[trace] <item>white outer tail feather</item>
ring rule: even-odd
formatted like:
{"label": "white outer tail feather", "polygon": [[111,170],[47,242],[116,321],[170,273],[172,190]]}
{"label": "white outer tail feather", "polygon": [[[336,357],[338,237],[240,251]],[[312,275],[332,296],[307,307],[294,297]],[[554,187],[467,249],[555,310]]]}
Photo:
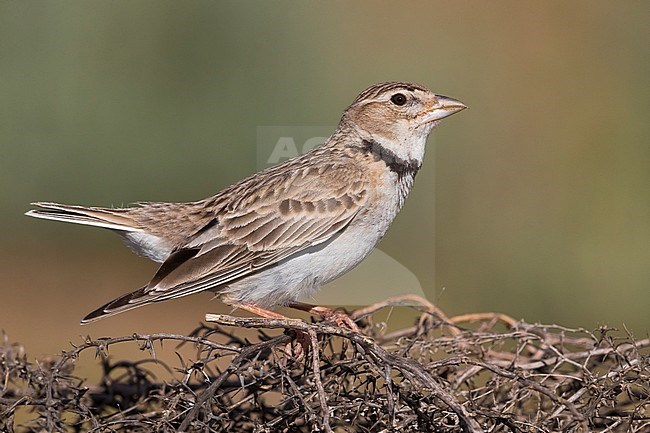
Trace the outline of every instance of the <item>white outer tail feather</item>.
{"label": "white outer tail feather", "polygon": [[142,230],[131,227],[105,222],[95,219],[78,215],[70,215],[62,213],[61,214],[46,212],[35,210],[29,210],[25,215],[37,218],[58,221],[92,226],[122,231],[133,232],[141,232]]}
{"label": "white outer tail feather", "polygon": [[86,208],[79,206],[74,206],[62,205],[55,203],[36,202],[31,204],[49,210],[30,210],[24,214],[28,216],[43,219],[65,222],[98,227],[127,232],[141,232],[144,230],[110,221],[108,218],[102,218],[102,214],[109,216],[111,215],[110,211],[103,209],[98,209]]}

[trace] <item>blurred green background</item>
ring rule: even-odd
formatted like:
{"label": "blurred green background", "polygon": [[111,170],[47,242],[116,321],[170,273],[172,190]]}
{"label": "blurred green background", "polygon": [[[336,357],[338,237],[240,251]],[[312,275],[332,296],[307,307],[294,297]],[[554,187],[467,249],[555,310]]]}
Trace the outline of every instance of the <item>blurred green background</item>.
{"label": "blurred green background", "polygon": [[649,328],[650,234],[650,50],[650,9],[647,2],[494,2],[112,1],[6,2],[0,2],[0,92],[1,276],[0,327],[34,354],[56,352],[80,334],[124,334],[152,331],[187,332],[208,312],[227,311],[204,294],[132,312],[82,328],[78,319],[105,301],[145,283],[156,265],[131,254],[114,235],[94,229],[24,218],[31,201],[46,200],[89,205],[117,206],[139,200],[182,201],[200,199],[256,171],[256,139],[258,126],[336,125],[343,109],[368,85],[387,80],[417,81],[467,104],[470,109],[443,122],[430,141],[426,162],[409,200],[380,248],[416,275],[428,296],[450,315],[478,311],[497,311],[528,320],[594,328],[603,323],[645,334]]}

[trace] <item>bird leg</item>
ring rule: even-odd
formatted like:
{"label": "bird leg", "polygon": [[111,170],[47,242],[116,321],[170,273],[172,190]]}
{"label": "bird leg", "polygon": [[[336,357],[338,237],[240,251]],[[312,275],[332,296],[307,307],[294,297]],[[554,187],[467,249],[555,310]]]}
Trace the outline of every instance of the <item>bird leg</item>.
{"label": "bird leg", "polygon": [[246,303],[238,303],[234,304],[230,304],[235,308],[238,308],[252,313],[258,316],[266,318],[279,319],[287,319],[288,317],[270,310],[261,307],[254,304]]}
{"label": "bird leg", "polygon": [[339,310],[331,308],[298,302],[294,302],[287,305],[291,308],[298,309],[319,316],[324,320],[334,322],[340,327],[346,327],[355,332],[359,333],[361,332],[359,328],[352,318],[347,314]]}

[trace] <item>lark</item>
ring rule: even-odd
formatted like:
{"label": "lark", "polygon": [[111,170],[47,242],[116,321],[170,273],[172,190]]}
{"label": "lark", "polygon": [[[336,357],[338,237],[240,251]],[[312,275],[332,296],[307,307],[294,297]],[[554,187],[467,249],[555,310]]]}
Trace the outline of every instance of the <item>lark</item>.
{"label": "lark", "polygon": [[460,101],[433,93],[422,85],[403,82],[387,82],[372,86],[361,93],[344,112],[337,129],[325,143],[309,152],[259,172],[228,187],[211,197],[199,201],[179,203],[143,202],[124,208],[86,207],[45,202],[32,203],[40,209],[27,211],[28,216],[106,228],[119,234],[134,252],[160,263],[159,269],[146,285],[109,302],[87,315],[81,323],[88,323],[142,306],[206,291],[213,292],[226,304],[266,317],[284,317],[272,310],[280,306],[297,308],[353,328],[355,323],[341,311],[300,302],[324,285],[351,270],[366,257],[383,237],[404,203],[423,162],[427,138],[440,120],[467,108]]}

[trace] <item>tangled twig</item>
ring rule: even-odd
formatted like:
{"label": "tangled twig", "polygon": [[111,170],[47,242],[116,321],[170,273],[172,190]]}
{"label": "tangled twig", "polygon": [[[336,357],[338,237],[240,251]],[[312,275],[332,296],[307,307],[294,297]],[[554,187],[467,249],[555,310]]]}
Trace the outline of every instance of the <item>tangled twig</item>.
{"label": "tangled twig", "polygon": [[[208,315],[207,322],[188,335],[156,334],[85,340],[59,357],[31,362],[19,344],[10,344],[6,335],[0,351],[0,431],[185,432],[221,431],[244,432],[357,431],[454,432],[540,432],[561,431],[642,432],[650,430],[650,339],[635,340],[631,335],[604,328],[594,331],[520,322],[501,314],[484,313],[450,317],[424,299],[409,296],[393,298],[351,313],[362,329],[362,334],[324,322],[309,323],[298,319],[269,319]],[[99,358],[103,373],[99,383],[90,383],[74,374],[78,359],[87,352]],[[384,309],[400,307],[414,310],[413,325],[391,331],[381,319]],[[193,362],[179,352],[177,365],[167,365],[159,359],[162,352],[168,353],[170,341],[196,351]],[[109,357],[112,346],[134,344],[147,355],[135,360],[113,360]],[[295,335],[307,336],[307,355],[297,359],[285,350]],[[258,340],[250,342],[241,337],[240,328],[257,329]],[[159,379],[152,371],[154,366],[165,376]]]}

